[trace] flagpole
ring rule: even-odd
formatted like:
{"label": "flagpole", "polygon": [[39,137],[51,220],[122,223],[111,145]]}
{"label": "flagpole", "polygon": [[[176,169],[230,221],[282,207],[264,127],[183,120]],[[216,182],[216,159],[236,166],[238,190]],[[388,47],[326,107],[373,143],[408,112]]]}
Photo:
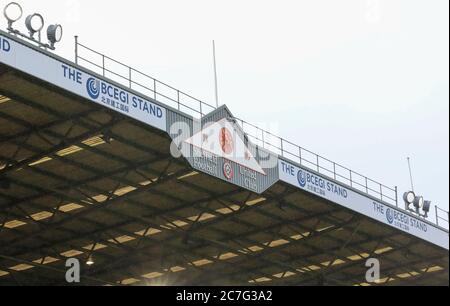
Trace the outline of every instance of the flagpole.
{"label": "flagpole", "polygon": [[213,52],[214,70],[215,88],[215,92],[216,106],[218,109],[219,105],[219,101],[218,84],[217,68],[216,57],[216,47],[214,39],[213,41]]}

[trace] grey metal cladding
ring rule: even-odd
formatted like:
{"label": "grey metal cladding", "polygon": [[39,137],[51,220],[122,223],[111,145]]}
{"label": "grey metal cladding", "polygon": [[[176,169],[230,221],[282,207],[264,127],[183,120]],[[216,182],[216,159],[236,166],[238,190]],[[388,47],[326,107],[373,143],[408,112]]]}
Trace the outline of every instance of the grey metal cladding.
{"label": "grey metal cladding", "polygon": [[[167,116],[167,131],[178,147],[179,152],[183,155],[194,169],[246,189],[255,193],[261,194],[272,186],[279,180],[278,163],[278,156],[266,150],[255,145],[249,141],[242,129],[228,108],[224,105],[206,115],[200,120],[191,117],[175,111],[168,109]],[[265,175],[249,169],[225,158],[207,153],[184,142],[195,134],[201,131],[206,124],[218,122],[226,117],[234,128],[237,136],[244,142],[264,171]],[[264,161],[272,160],[271,166],[265,166]],[[233,175],[225,175],[226,169]]]}

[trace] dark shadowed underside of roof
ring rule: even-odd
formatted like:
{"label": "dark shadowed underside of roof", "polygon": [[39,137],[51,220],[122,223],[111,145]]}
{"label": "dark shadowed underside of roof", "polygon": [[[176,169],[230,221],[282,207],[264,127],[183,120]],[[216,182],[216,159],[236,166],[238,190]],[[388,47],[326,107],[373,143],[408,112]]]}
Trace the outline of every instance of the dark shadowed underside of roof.
{"label": "dark shadowed underside of roof", "polygon": [[280,182],[261,195],[256,194],[195,171],[182,159],[174,159],[170,154],[170,138],[162,132],[82,99],[6,67],[0,64],[0,285],[65,285],[65,260],[73,256],[84,262],[92,256],[95,265],[82,267],[82,285],[365,285],[366,259],[372,257],[380,259],[382,267],[380,284],[409,285],[419,284],[448,285],[448,251],[408,235]]}

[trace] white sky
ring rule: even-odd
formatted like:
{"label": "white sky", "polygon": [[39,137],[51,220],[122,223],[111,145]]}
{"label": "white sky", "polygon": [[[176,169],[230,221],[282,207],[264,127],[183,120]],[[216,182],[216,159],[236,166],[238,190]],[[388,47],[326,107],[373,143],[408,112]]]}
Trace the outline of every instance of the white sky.
{"label": "white sky", "polygon": [[[401,193],[410,189],[409,176],[406,157],[411,156],[416,192],[448,211],[449,205],[449,0],[444,0],[270,0],[195,0],[127,1],[87,0],[19,0],[26,13],[41,12],[48,22],[64,25],[64,40],[58,47],[58,54],[73,60],[73,35],[78,34],[82,43],[141,70],[202,100],[214,105],[214,92],[211,41],[216,39],[219,75],[220,99],[236,116],[258,124],[278,126],[278,134],[304,147],[390,186],[398,185]],[[0,0],[0,8],[10,1]]]}

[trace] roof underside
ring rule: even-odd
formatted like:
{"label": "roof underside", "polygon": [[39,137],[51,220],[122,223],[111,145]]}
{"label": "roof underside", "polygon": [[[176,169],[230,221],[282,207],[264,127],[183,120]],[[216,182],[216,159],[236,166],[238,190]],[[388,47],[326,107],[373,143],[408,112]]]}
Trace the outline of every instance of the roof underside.
{"label": "roof underside", "polygon": [[365,285],[366,259],[373,256],[381,260],[382,284],[403,285],[448,285],[448,251],[437,247],[280,182],[260,196],[193,170],[183,159],[173,159],[170,154],[170,138],[166,134],[0,65],[0,285],[65,285],[66,258],[75,257],[85,262],[90,255],[96,264],[82,267],[82,285],[355,285]]}

